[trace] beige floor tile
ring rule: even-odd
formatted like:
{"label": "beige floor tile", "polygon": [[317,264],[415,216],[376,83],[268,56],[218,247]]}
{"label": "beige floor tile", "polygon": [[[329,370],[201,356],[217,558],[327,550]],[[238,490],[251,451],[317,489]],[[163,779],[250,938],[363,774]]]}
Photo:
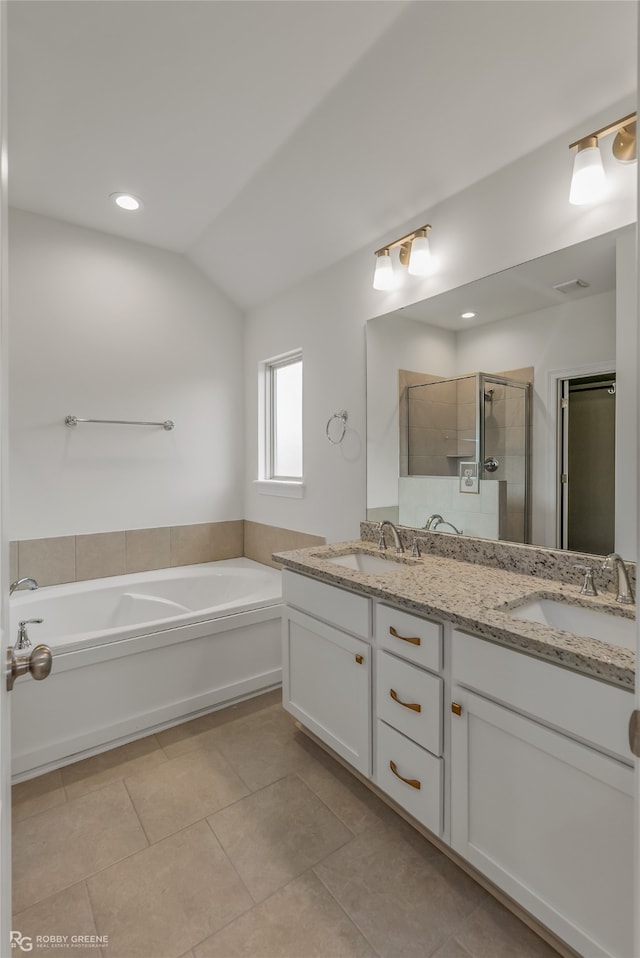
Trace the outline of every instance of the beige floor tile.
{"label": "beige floor tile", "polygon": [[296,772],[310,760],[304,746],[307,737],[296,730],[288,715],[279,707],[233,723],[223,729],[213,729],[208,735],[208,742],[215,745],[253,792],[288,775]]}
{"label": "beige floor tile", "polygon": [[175,757],[208,744],[200,738],[212,729],[221,727],[253,714],[262,713],[281,704],[283,691],[279,688],[271,692],[245,700],[236,704],[198,717],[188,722],[177,725],[158,733],[156,737],[159,743],[169,757]]}
{"label": "beige floor tile", "polygon": [[469,951],[473,958],[513,958],[514,954],[521,958],[557,958],[557,952],[530,929],[494,899],[489,898],[483,906],[475,911],[455,934],[456,940]]}
{"label": "beige floor tile", "polygon": [[365,786],[320,748],[309,742],[310,747],[302,746],[313,760],[300,767],[297,774],[319,797],[329,808],[354,834],[358,834],[373,824],[393,814],[384,803]]}
{"label": "beige floor tile", "polygon": [[115,783],[90,794],[17,822],[13,834],[13,903],[15,911],[21,911],[146,846],[147,841],[126,789],[122,783]]}
{"label": "beige floor tile", "polygon": [[68,799],[79,797],[114,781],[122,780],[135,772],[153,768],[166,761],[166,757],[155,736],[149,736],[87,758],[62,769],[62,777]]}
{"label": "beige floor tile", "polygon": [[[70,940],[75,936],[93,936],[97,934],[85,884],[81,882],[15,915],[12,922],[12,929],[32,939],[32,952],[40,958],[58,958],[62,955],[72,955],[76,958],[100,958],[104,953],[102,948],[89,944],[85,948]],[[41,938],[59,936],[62,940],[57,947],[53,942],[49,948]],[[18,955],[22,953],[18,948],[14,953]]]}
{"label": "beige floor tile", "polygon": [[376,954],[352,922],[319,881],[311,872],[307,872],[237,919],[195,949],[195,958],[289,958],[376,958]]}
{"label": "beige floor tile", "polygon": [[430,955],[458,930],[465,919],[477,906],[481,892],[478,886],[458,869],[453,872],[413,850],[393,829],[386,825],[374,825],[313,869],[379,954],[387,958],[407,958]]}
{"label": "beige floor tile", "polygon": [[352,837],[350,832],[299,778],[292,776],[283,779],[212,815],[208,820],[226,852],[256,901],[262,900],[341,846]]}
{"label": "beige floor tile", "polygon": [[236,801],[249,793],[246,786],[216,749],[207,749],[194,752],[166,761],[156,768],[136,774],[126,779],[126,786],[150,842],[156,842]]}
{"label": "beige floor tile", "polygon": [[108,958],[177,958],[252,906],[252,900],[207,824],[200,822],[97,874],[87,882],[98,934],[109,934]]}
{"label": "beige floor tile", "polygon": [[12,786],[12,818],[14,823],[30,816],[65,803],[66,797],[60,770],[55,770],[30,780]]}
{"label": "beige floor tile", "polygon": [[[455,938],[450,939],[440,948],[433,954],[432,958],[473,958],[467,950],[456,941]],[[512,956],[512,958],[516,958],[516,956]]]}

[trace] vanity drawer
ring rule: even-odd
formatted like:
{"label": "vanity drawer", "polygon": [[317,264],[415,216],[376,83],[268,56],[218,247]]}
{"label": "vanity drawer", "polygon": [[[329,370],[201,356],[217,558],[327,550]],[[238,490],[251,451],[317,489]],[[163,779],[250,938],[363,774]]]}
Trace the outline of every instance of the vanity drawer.
{"label": "vanity drawer", "polygon": [[297,574],[285,569],[282,574],[284,601],[289,605],[338,627],[343,630],[365,638],[371,638],[371,599],[303,575]]}
{"label": "vanity drawer", "polygon": [[383,651],[378,651],[376,663],[377,716],[437,756],[442,754],[443,679],[422,670]]}
{"label": "vanity drawer", "polygon": [[439,671],[442,667],[442,625],[438,623],[383,605],[377,605],[376,610],[376,638],[381,647],[433,671]]}
{"label": "vanity drawer", "polygon": [[376,783],[380,788],[417,820],[438,835],[442,833],[443,805],[443,759],[435,757],[380,720],[377,721]]}

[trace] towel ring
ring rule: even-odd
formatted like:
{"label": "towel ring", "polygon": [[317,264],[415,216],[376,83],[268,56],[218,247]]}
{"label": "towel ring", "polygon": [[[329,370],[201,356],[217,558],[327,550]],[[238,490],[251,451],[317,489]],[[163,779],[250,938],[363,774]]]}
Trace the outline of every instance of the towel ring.
{"label": "towel ring", "polygon": [[[326,427],[326,435],[328,440],[333,444],[339,444],[343,441],[346,431],[346,424],[348,417],[348,412],[344,409],[333,414],[328,421]],[[332,438],[330,431],[331,424],[335,419],[341,423],[340,435],[336,438]]]}

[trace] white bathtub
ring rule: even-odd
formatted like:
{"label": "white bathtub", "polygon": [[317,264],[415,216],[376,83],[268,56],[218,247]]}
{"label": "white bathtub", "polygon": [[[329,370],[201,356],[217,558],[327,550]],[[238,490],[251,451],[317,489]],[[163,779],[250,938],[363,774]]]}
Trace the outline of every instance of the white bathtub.
{"label": "white bathtub", "polygon": [[43,618],[43,623],[28,626],[31,644],[47,643],[53,654],[53,672],[44,682],[36,682],[28,676],[17,679],[12,695],[13,780],[19,781],[276,686],[281,683],[281,573],[247,559],[236,559],[17,592],[11,597],[11,635],[16,637],[20,619]]}

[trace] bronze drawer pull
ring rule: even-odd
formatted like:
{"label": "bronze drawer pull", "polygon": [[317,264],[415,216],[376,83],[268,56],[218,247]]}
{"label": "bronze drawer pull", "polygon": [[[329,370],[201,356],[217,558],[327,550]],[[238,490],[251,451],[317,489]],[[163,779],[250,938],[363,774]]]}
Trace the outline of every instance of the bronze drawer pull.
{"label": "bronze drawer pull", "polygon": [[417,646],[421,646],[421,639],[418,637],[407,637],[399,634],[394,626],[389,627],[389,632],[392,636],[409,643]]}
{"label": "bronze drawer pull", "polygon": [[421,781],[413,779],[408,779],[399,774],[396,764],[390,759],[389,765],[390,769],[395,776],[413,788],[419,790],[421,789]]}
{"label": "bronze drawer pull", "polygon": [[419,713],[421,712],[421,705],[417,703],[407,703],[401,700],[393,689],[390,689],[389,692],[391,698],[396,702],[404,707]]}
{"label": "bronze drawer pull", "polygon": [[458,716],[461,716],[462,712],[462,707],[459,703],[453,702],[451,704],[451,712]]}
{"label": "bronze drawer pull", "polygon": [[360,654],[356,654],[355,656],[355,660],[357,664],[363,664],[364,660],[362,655]]}

